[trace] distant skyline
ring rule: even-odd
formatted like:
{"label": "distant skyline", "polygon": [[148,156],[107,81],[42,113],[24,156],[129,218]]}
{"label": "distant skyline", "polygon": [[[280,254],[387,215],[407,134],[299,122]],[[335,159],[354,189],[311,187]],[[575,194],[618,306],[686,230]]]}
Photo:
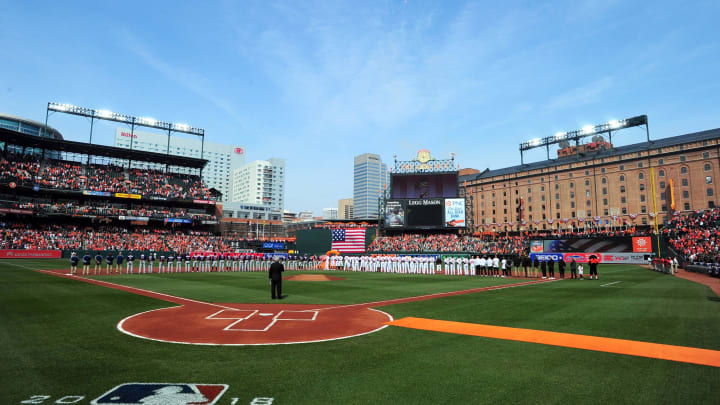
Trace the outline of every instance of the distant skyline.
{"label": "distant skyline", "polygon": [[[201,127],[210,142],[243,145],[247,162],[275,157],[286,159],[286,208],[294,212],[310,210],[316,215],[353,195],[353,157],[365,153],[379,154],[383,162],[412,159],[419,149],[427,149],[440,160],[455,155],[461,167],[497,169],[521,163],[517,146],[521,141],[647,113],[652,140],[719,127],[720,85],[720,28],[717,23],[720,1],[693,2],[592,0],[542,2],[426,1],[278,1],[26,2],[0,0],[0,46],[4,57],[0,69],[0,112],[44,122],[48,100]],[[70,140],[88,141],[89,123],[82,118],[53,113],[48,122]],[[117,123],[98,123],[94,128],[93,142],[112,145]],[[612,140],[620,146],[644,140],[644,130],[637,128],[620,132]],[[544,149],[526,154],[526,162],[545,159]]]}

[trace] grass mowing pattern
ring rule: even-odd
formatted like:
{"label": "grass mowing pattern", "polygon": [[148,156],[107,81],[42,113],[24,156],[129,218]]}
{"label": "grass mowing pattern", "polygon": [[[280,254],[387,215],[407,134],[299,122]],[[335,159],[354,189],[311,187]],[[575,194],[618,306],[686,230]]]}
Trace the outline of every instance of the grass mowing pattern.
{"label": "grass mowing pattern", "polygon": [[[227,383],[230,387],[219,403],[229,403],[236,396],[239,404],[248,403],[256,396],[274,396],[276,404],[375,403],[590,403],[714,403],[720,369],[674,362],[507,341],[389,327],[373,334],[334,342],[268,347],[208,347],[167,344],[132,338],[116,330],[117,321],[129,315],[174,304],[31,271],[24,267],[50,269],[67,268],[67,261],[40,260],[0,261],[0,342],[3,348],[0,357],[0,404],[14,404],[35,395],[87,395],[87,403],[112,387],[123,382],[188,382]],[[633,266],[600,266],[600,281],[564,281],[380,307],[397,318],[411,316],[631,339],[720,350],[720,302],[707,287]],[[493,285],[509,281],[498,279],[340,273],[349,280],[333,282],[284,282],[290,303],[349,304]],[[108,281],[209,302],[271,302],[266,273],[214,273],[101,277]],[[615,281],[623,282],[606,287],[599,285]]]}

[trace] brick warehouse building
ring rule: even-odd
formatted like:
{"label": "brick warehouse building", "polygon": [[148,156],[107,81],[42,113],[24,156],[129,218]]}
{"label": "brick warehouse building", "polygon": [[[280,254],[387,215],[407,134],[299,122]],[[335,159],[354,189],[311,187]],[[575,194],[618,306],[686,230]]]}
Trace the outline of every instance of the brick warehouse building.
{"label": "brick warehouse building", "polygon": [[[564,157],[481,172],[462,170],[459,189],[471,198],[471,210],[468,214],[473,231],[511,231],[541,229],[552,229],[590,226],[600,220],[603,226],[652,225],[654,220],[650,173],[650,168],[654,168],[659,224],[665,223],[673,213],[715,207],[718,193],[718,176],[720,172],[720,128],[614,148],[610,144],[603,141],[597,151],[585,150],[581,154],[571,153]],[[561,149],[559,155],[568,153]]]}

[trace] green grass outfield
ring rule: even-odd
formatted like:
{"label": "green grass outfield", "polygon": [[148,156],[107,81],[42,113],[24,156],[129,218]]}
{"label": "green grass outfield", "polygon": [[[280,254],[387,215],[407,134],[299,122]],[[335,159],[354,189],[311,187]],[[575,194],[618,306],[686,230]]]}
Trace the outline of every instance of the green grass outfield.
{"label": "green grass outfield", "polygon": [[[174,305],[167,302],[32,271],[36,269],[66,268],[68,260],[1,260],[0,273],[0,404],[19,404],[37,394],[51,397],[36,403],[51,404],[67,395],[85,396],[79,403],[86,404],[117,385],[128,382],[222,383],[230,386],[217,404],[249,404],[255,397],[273,397],[273,404],[366,404],[511,403],[686,404],[717,403],[720,390],[720,368],[567,348],[392,327],[363,336],[328,342],[272,346],[197,346],[156,342],[127,336],[116,329],[117,322],[129,315]],[[600,266],[601,281],[562,281],[379,307],[397,319],[408,316],[582,334],[720,350],[720,300],[707,287],[635,266]],[[502,284],[516,280],[332,272],[348,280],[328,282],[283,282],[286,304],[336,304],[359,303]],[[191,274],[113,276],[100,279],[182,297],[217,303],[271,303],[266,273],[195,273]],[[599,285],[616,281],[622,282],[604,287]]]}

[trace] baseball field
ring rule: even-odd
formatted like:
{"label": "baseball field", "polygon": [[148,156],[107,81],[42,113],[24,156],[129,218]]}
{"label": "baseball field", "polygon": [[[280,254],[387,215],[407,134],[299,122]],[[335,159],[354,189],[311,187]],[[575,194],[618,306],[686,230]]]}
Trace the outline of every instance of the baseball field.
{"label": "baseball field", "polygon": [[185,273],[70,277],[68,260],[0,260],[0,404],[54,404],[187,403],[144,399],[142,390],[174,389],[207,398],[193,403],[240,404],[304,404],[577,403],[688,404],[717,403],[720,380],[720,298],[706,286],[632,265],[600,265],[600,280],[536,280],[342,272],[286,271],[282,300],[270,300],[268,273]]}

